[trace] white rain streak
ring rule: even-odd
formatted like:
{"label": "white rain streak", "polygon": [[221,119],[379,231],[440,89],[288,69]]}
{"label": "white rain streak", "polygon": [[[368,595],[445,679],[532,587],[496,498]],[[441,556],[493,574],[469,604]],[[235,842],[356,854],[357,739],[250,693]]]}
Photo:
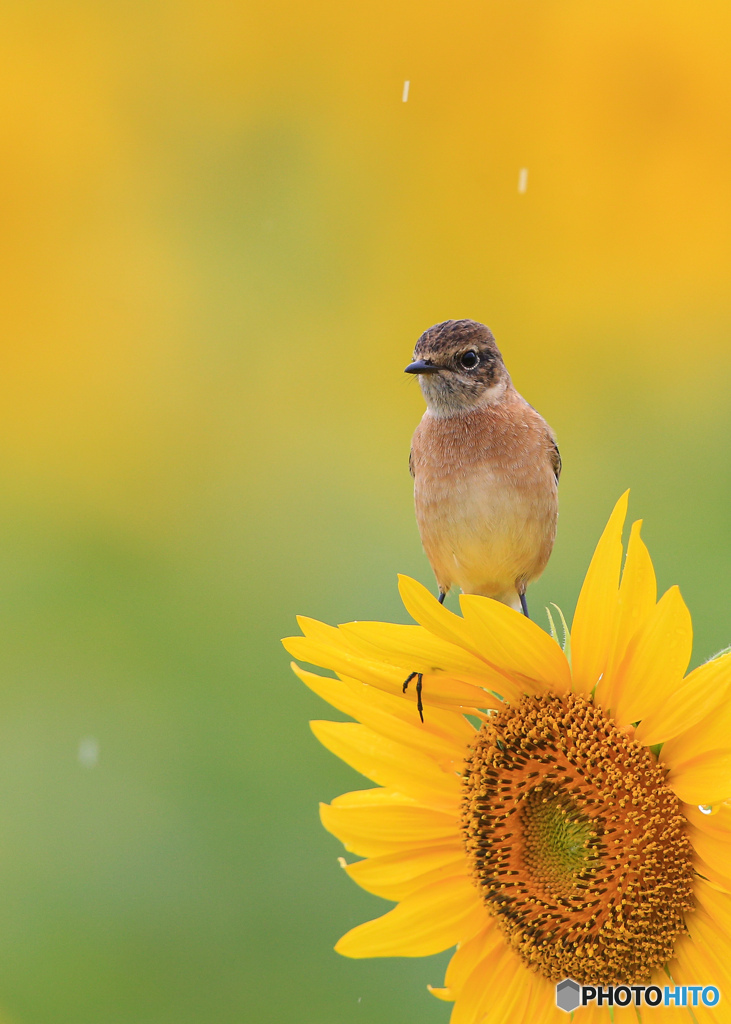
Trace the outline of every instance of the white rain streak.
{"label": "white rain streak", "polygon": [[85,737],[79,742],[78,751],[78,760],[81,765],[86,768],[92,768],[97,765],[99,756],[99,744],[96,738],[92,737]]}
{"label": "white rain streak", "polygon": [[523,168],[519,170],[518,187],[518,193],[523,194],[527,191],[528,173],[528,168]]}
{"label": "white rain streak", "polygon": [[402,102],[406,103],[408,100],[410,84],[410,80],[405,80],[404,82],[402,96]]}

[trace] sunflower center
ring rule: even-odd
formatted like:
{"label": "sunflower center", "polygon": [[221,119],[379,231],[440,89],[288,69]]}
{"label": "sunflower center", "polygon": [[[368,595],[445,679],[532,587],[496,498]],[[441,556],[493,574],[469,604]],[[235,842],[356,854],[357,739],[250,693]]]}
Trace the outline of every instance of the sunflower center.
{"label": "sunflower center", "polygon": [[519,813],[522,835],[524,867],[537,885],[557,895],[569,895],[574,881],[577,876],[586,872],[595,856],[591,842],[595,837],[590,820],[580,813],[575,801],[558,793],[544,794],[537,788],[528,792]]}
{"label": "sunflower center", "polygon": [[574,695],[563,697],[527,697],[488,719],[477,736],[465,769],[462,821],[463,833],[475,880],[486,905],[525,964],[552,980],[570,977],[581,983],[639,983],[672,958],[675,940],[684,930],[684,914],[693,909],[691,848],[678,799],[664,783],[664,773],[651,752],[626,736],[590,700]]}

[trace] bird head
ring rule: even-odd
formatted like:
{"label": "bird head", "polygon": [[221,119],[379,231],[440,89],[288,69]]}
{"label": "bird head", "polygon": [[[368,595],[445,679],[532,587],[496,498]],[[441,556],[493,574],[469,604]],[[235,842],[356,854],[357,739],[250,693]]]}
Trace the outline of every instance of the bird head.
{"label": "bird head", "polygon": [[487,326],[472,320],[450,320],[433,326],[421,335],[416,344],[413,361],[405,368],[405,372],[419,375],[421,389],[430,411],[435,415],[445,417],[471,411],[479,407],[496,403],[501,400],[511,380],[491,332]]}

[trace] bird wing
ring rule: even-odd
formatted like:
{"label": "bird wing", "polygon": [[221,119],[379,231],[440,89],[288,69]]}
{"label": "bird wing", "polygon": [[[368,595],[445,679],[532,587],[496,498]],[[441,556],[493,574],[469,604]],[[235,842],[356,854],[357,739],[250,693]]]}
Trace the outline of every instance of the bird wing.
{"label": "bird wing", "polygon": [[562,464],[561,456],[556,442],[554,438],[550,438],[551,444],[551,448],[550,455],[553,469],[557,485],[561,476]]}
{"label": "bird wing", "polygon": [[413,458],[413,449],[410,449],[409,456],[409,471],[412,478],[414,477]]}

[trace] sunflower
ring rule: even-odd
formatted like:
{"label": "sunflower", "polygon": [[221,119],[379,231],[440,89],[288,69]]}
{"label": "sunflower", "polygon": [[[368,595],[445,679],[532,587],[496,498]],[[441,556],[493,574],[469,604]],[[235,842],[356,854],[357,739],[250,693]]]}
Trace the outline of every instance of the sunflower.
{"label": "sunflower", "polygon": [[[400,577],[400,596],[417,625],[359,622],[333,627],[308,619],[299,620],[304,635],[284,641],[294,657],[338,674],[327,679],[293,666],[304,683],[354,722],[313,721],[314,734],[330,750],[378,786],[342,795],[320,809],[323,823],[359,860],[342,866],[357,884],[397,906],[342,936],[335,949],[346,957],[425,956],[457,946],[436,997],[454,1003],[449,1024],[568,1021],[555,1002],[556,983],[569,977],[581,985],[715,985],[722,994],[717,1005],[653,1010],[592,1005],[578,1010],[580,1022],[660,1021],[731,1022],[731,802],[731,653],[724,653],[686,675],[692,644],[692,620],[676,586],[657,599],[654,569],[637,522],[632,526],[622,569],[626,493],[616,505],[593,556],[564,645],[519,613],[487,597],[461,596],[461,617],[444,608],[417,581]],[[403,680],[412,671],[423,673],[424,724],[419,721],[412,691],[402,692]]]}

